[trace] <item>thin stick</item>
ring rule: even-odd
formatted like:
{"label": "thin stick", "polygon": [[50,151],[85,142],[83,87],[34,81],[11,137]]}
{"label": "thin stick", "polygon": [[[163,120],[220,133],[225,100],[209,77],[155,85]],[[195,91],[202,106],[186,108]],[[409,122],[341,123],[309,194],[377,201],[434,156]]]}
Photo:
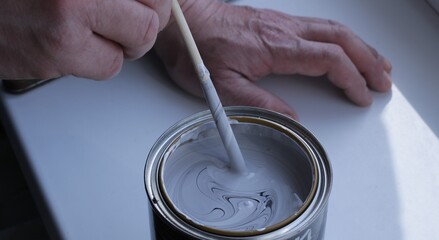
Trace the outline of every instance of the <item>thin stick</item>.
{"label": "thin stick", "polygon": [[246,166],[237,142],[232,130],[229,122],[219,98],[211,79],[210,74],[204,64],[195,42],[192,35],[179,4],[177,0],[173,0],[172,13],[181,32],[198,76],[205,96],[211,112],[213,116],[221,138],[227,152],[229,158],[231,171],[242,173],[246,172]]}

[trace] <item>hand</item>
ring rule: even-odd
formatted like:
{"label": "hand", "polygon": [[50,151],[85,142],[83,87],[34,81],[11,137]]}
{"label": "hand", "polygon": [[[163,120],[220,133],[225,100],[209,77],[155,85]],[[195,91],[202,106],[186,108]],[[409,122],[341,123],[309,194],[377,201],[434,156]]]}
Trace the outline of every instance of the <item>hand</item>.
{"label": "hand", "polygon": [[171,0],[37,0],[33,1],[17,0],[4,0],[0,9],[0,78],[7,79],[45,79],[68,75],[72,75],[94,79],[105,79],[113,76],[120,71],[124,58],[133,59],[139,58],[151,49],[156,39],[157,33],[165,27],[169,19],[171,8]]}
{"label": "hand", "polygon": [[[343,90],[347,97],[356,104],[363,106],[371,104],[372,100],[369,89],[380,91],[388,91],[391,87],[390,70],[391,64],[345,26],[330,20],[292,16],[274,11],[228,5],[218,1],[202,0],[192,2],[188,0],[183,5],[186,17],[204,61],[224,105],[246,105],[267,108],[296,117],[294,111],[281,99],[255,84],[257,80],[271,73],[280,74],[299,74],[311,76],[326,75],[333,84]],[[171,76],[176,83],[192,94],[202,97],[202,92],[184,45],[181,41],[178,30],[174,24],[170,24],[160,36],[155,48],[167,67]]]}

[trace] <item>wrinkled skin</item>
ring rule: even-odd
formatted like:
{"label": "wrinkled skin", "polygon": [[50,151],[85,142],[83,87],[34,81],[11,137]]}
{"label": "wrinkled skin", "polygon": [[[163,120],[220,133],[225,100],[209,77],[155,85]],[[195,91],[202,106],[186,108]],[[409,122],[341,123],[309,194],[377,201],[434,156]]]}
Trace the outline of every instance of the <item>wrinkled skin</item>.
{"label": "wrinkled skin", "polygon": [[0,79],[45,79],[68,75],[72,75],[94,79],[106,79],[112,77],[120,71],[124,59],[135,59],[142,56],[151,49],[156,40],[157,33],[165,27],[169,20],[171,8],[171,0],[27,0],[2,0],[0,11]]}
{"label": "wrinkled skin", "polygon": [[[279,98],[254,83],[268,74],[299,74],[311,76],[327,75],[328,79],[345,93],[348,99],[361,106],[368,106],[372,101],[370,90],[386,92],[391,88],[390,63],[345,26],[330,20],[292,16],[274,11],[229,5],[217,0],[179,0],[205,63],[224,105],[247,105],[267,108],[297,117],[292,108]],[[176,25],[170,18],[171,0],[3,0],[0,11],[0,79],[46,79],[69,75],[98,80],[111,78],[119,72],[125,59],[137,59],[154,47],[174,81],[191,94],[202,96],[200,85]]]}
{"label": "wrinkled skin", "polygon": [[[216,0],[187,0],[182,6],[202,57],[224,105],[247,105],[267,108],[296,117],[294,110],[278,97],[256,85],[256,81],[271,73],[280,74],[298,74],[310,76],[319,76],[326,75],[332,83],[343,91],[349,100],[360,106],[369,106],[372,102],[370,90],[384,92],[390,90],[392,84],[390,76],[391,66],[389,62],[364,42],[349,29],[341,24],[330,20],[286,15],[275,11],[228,5]],[[173,80],[186,91],[197,96],[202,96],[202,91],[186,49],[182,41],[175,23],[171,20],[169,26],[159,34],[155,49],[163,61]]]}

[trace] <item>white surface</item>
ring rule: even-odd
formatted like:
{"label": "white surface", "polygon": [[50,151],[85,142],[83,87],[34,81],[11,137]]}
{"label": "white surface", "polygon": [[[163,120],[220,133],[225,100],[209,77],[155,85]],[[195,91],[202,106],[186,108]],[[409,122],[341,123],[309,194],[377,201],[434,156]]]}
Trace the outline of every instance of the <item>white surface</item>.
{"label": "white surface", "polygon": [[[395,85],[391,94],[374,94],[375,103],[370,108],[359,108],[349,103],[324,79],[315,79],[293,76],[271,76],[260,83],[281,96],[297,110],[303,124],[314,133],[324,146],[331,160],[334,173],[334,186],[331,194],[325,240],[354,239],[359,240],[382,239],[439,239],[439,208],[436,203],[439,196],[439,141],[437,135],[439,127],[439,108],[435,107],[439,97],[436,92],[439,86],[437,72],[439,60],[439,18],[424,1],[408,0],[390,1],[308,0],[282,1],[247,0],[238,3],[271,8],[294,14],[331,18],[345,23],[393,62]],[[1,94],[7,117],[14,124],[13,129],[26,158],[22,160],[29,165],[36,177],[36,183],[56,223],[55,228],[67,239],[148,239],[150,235],[149,204],[144,190],[143,171],[146,157],[152,144],[170,126],[182,118],[207,108],[203,101],[192,97],[178,89],[169,79],[153,54],[138,61],[126,63],[120,75],[113,80],[100,82],[71,78],[63,78],[23,95]]]}

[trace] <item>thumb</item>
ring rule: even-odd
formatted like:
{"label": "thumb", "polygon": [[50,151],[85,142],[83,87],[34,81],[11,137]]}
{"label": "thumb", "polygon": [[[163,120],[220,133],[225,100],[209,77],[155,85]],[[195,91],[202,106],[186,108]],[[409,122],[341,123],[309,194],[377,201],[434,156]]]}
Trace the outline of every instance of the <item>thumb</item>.
{"label": "thumb", "polygon": [[254,83],[242,77],[231,79],[224,79],[216,83],[216,87],[221,100],[224,105],[233,105],[250,106],[268,109],[274,111],[287,115],[291,117],[296,120],[298,120],[298,117],[294,110],[286,103],[281,99],[268,91],[258,86]]}

